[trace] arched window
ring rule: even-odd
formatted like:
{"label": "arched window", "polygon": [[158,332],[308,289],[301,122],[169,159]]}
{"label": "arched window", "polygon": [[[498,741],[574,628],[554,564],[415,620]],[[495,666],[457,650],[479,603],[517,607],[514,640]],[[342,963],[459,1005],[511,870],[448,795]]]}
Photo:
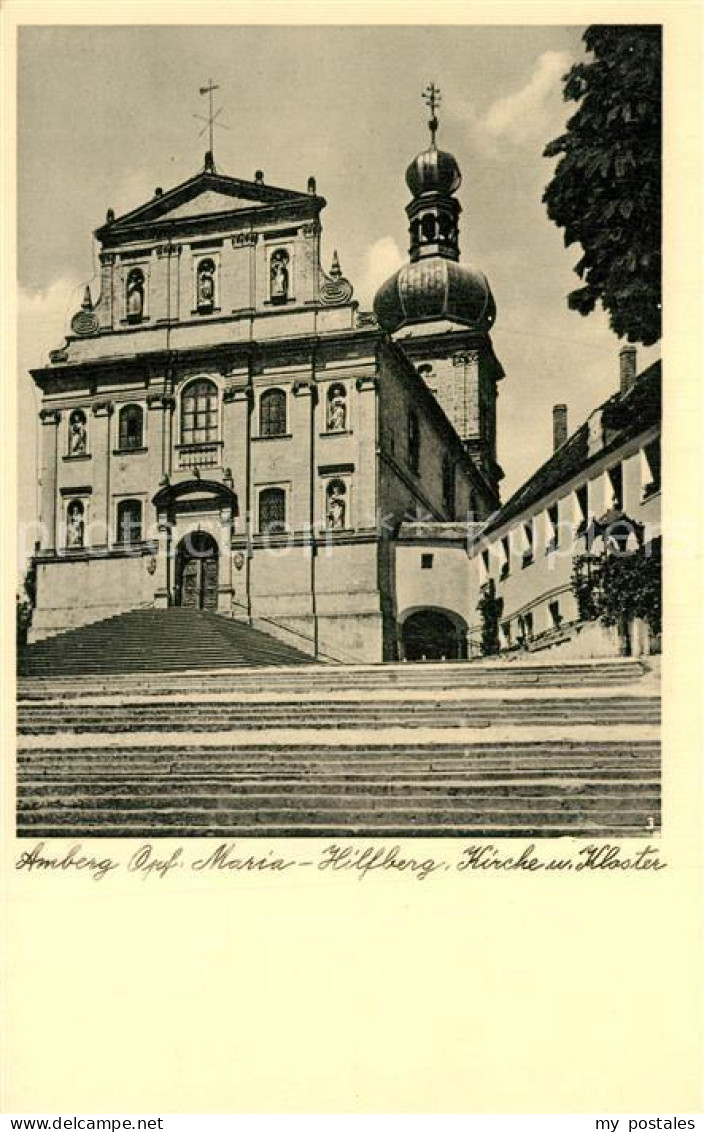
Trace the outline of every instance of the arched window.
{"label": "arched window", "polygon": [[424,239],[428,241],[434,241],[436,237],[436,217],[430,213],[426,213],[422,218],[421,223],[422,231]]}
{"label": "arched window", "polygon": [[346,525],[347,499],[346,501],[347,489],[343,480],[337,478],[330,481],[326,489],[326,519],[328,528],[334,530],[344,530]]}
{"label": "arched window", "polygon": [[339,383],[334,383],[329,387],[327,398],[327,431],[345,431],[347,427],[347,395],[345,386]]}
{"label": "arched window", "polygon": [[280,436],[286,434],[287,426],[286,395],[282,390],[272,389],[263,393],[260,400],[260,436]]}
{"label": "arched window", "polygon": [[118,444],[120,450],[140,449],[143,445],[143,412],[141,407],[136,405],[128,405],[121,408],[119,415]]}
{"label": "arched window", "polygon": [[144,304],[145,282],[143,271],[139,268],[133,268],[128,274],[126,284],[126,293],[125,302],[127,320],[132,321],[140,321],[144,315]]}
{"label": "arched window", "polygon": [[280,533],[286,530],[286,499],[285,490],[274,487],[261,490],[259,497],[259,533]]}
{"label": "arched window", "polygon": [[118,503],[117,512],[117,539],[119,543],[127,544],[142,541],[142,503],[137,500],[123,500]]}
{"label": "arched window", "polygon": [[215,441],[218,437],[218,389],[212,381],[205,379],[198,379],[185,387],[181,399],[181,443],[186,445]]}
{"label": "arched window", "polygon": [[83,548],[85,541],[85,511],[84,506],[81,500],[75,499],[68,504],[67,511],[66,545],[71,548]]}
{"label": "arched window", "polygon": [[197,268],[196,295],[198,311],[203,313],[213,310],[215,303],[215,275],[216,269],[214,261],[209,257],[200,261]]}
{"label": "arched window", "polygon": [[82,409],[76,409],[71,412],[69,419],[69,442],[68,447],[69,455],[74,456],[85,455],[87,452],[87,428],[86,415]]}
{"label": "arched window", "polygon": [[272,253],[270,261],[270,298],[272,302],[285,302],[289,294],[290,264],[290,258],[288,252],[283,248],[278,248]]}

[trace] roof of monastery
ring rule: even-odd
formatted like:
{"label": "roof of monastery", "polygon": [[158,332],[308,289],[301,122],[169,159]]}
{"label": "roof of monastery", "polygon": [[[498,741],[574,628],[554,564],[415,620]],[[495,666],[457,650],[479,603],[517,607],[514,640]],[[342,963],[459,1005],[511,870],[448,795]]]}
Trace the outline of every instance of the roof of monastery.
{"label": "roof of monastery", "polygon": [[[600,405],[580,427],[565,442],[514,494],[495,515],[484,530],[484,535],[495,531],[520,515],[544,502],[547,497],[556,494],[559,488],[581,474],[595,461],[661,421],[661,361],[656,361],[641,373],[631,388],[624,393],[617,392]],[[603,441],[590,455],[590,425],[599,418]]]}

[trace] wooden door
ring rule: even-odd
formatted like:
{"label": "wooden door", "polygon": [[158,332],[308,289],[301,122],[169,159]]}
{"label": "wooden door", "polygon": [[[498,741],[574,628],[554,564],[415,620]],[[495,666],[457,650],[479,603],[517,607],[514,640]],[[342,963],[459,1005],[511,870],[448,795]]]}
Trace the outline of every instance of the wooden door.
{"label": "wooden door", "polygon": [[202,558],[199,563],[201,568],[201,601],[200,608],[207,610],[216,610],[218,603],[218,561],[216,556],[206,558]]}
{"label": "wooden door", "polygon": [[180,606],[187,608],[201,608],[201,588],[200,563],[198,559],[190,558],[183,562],[180,592]]}

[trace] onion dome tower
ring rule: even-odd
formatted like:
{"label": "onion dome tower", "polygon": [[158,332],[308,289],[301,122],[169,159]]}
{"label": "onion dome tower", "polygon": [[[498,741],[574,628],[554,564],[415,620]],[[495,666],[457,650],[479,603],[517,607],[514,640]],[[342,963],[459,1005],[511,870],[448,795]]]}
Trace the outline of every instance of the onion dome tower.
{"label": "onion dome tower", "polygon": [[437,147],[438,121],[436,111],[440,102],[440,91],[432,82],[422,94],[429,108],[430,145],[412,160],[406,171],[406,183],[413,197],[406,207],[410,237],[409,261],[380,287],[374,299],[374,312],[380,326],[400,342],[456,429],[466,449],[495,491],[503,474],[496,461],[496,383],[504,374],[493,352],[489,332],[496,318],[496,307],[486,275],[472,265],[460,262],[459,233],[460,204],[456,197],[462,178],[455,156]]}
{"label": "onion dome tower", "polygon": [[406,182],[413,198],[406,207],[410,236],[410,261],[382,285],[374,299],[374,310],[379,324],[387,331],[394,332],[409,324],[446,320],[481,330],[489,330],[496,318],[496,308],[487,279],[483,273],[470,265],[459,263],[459,216],[462,208],[454,195],[461,185],[461,172],[453,155],[437,148],[436,139],[438,120],[435,112],[439,101],[439,91],[431,84],[426,93],[432,115],[428,123],[431,135],[431,145],[415,157],[406,170]]}

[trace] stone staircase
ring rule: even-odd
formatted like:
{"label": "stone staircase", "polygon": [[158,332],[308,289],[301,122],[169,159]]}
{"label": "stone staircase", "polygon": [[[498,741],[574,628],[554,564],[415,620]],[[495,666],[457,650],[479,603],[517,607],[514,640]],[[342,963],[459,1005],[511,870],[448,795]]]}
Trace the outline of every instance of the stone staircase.
{"label": "stone staircase", "polygon": [[135,746],[126,738],[118,748],[91,746],[59,751],[47,745],[19,752],[19,835],[32,837],[285,836],[557,836],[642,836],[659,825],[659,748],[656,740],[613,743],[542,741],[505,743],[429,742],[377,746],[367,743],[344,746],[233,745]]}
{"label": "stone staircase", "polygon": [[660,824],[659,699],[657,683],[645,664],[634,660],[570,663],[502,662],[344,667],[318,665],[200,670],[173,678],[168,671],[53,678],[35,674],[19,681],[18,832],[19,836],[439,836],[646,836]]}
{"label": "stone staircase", "polygon": [[258,630],[220,615],[191,609],[174,608],[167,610],[143,609],[128,612],[44,639],[27,647],[21,656],[20,671],[25,676],[76,676],[103,673],[141,673],[179,671],[195,669],[271,666],[313,663],[310,656]]}

